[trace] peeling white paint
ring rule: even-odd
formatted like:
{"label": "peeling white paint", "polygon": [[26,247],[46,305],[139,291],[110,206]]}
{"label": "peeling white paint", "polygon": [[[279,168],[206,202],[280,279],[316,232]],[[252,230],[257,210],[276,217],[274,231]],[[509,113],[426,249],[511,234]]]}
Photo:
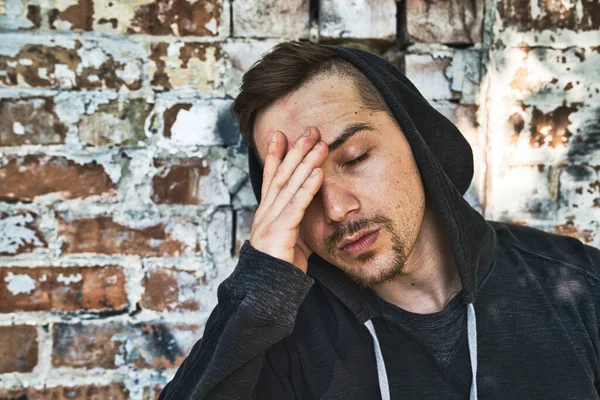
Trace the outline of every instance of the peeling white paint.
{"label": "peeling white paint", "polygon": [[43,244],[38,238],[34,230],[26,226],[28,224],[34,222],[34,217],[28,213],[26,214],[19,214],[6,217],[0,220],[0,253],[16,254],[21,247],[30,244],[36,246],[42,246]]}
{"label": "peeling white paint", "polygon": [[187,272],[177,272],[175,277],[176,277],[178,292],[178,297],[177,301],[168,305],[173,309],[177,309],[178,305],[189,301],[198,301],[197,293],[200,285],[198,281],[199,278],[195,276],[191,273],[186,271]]}
{"label": "peeling white paint", "polygon": [[193,110],[187,111],[189,110],[181,109],[177,115],[176,120],[171,129],[173,140],[174,140],[183,145],[187,145],[194,144],[201,135],[200,133],[202,129],[211,128],[214,121],[210,121],[217,115],[209,115]]}
{"label": "peeling white paint", "polygon": [[331,0],[320,0],[319,5],[319,37],[324,39],[353,38],[366,38],[381,39],[391,41],[394,39],[396,32],[396,5],[394,0],[363,1]]}
{"label": "peeling white paint", "polygon": [[18,135],[22,135],[25,134],[25,129],[23,125],[19,122],[14,122],[12,127],[14,134]]}
{"label": "peeling white paint", "polygon": [[213,214],[207,229],[208,243],[208,249],[213,257],[215,257],[227,255],[231,246],[232,240],[232,217],[231,210],[219,210]]}
{"label": "peeling white paint", "polygon": [[[407,54],[405,58],[406,62],[406,75],[412,82],[426,99],[431,100],[447,100],[452,98],[451,85],[446,69],[451,70],[451,54],[445,54],[445,60],[440,59],[439,54],[434,55],[430,54]],[[445,69],[441,68],[445,63],[449,64]]]}
{"label": "peeling white paint", "polygon": [[39,67],[38,70],[38,76],[43,79],[48,80],[49,78],[47,71],[47,68],[43,67]]}
{"label": "peeling white paint", "polygon": [[142,150],[130,153],[131,159],[129,166],[129,170],[131,182],[135,185],[143,185],[149,178],[155,174],[157,170],[154,166],[153,161],[155,154],[151,149],[142,149]]}
{"label": "peeling white paint", "polygon": [[53,75],[60,87],[67,89],[74,87],[76,84],[76,76],[74,71],[70,70],[68,66],[64,64],[55,64],[55,69]]}
{"label": "peeling white paint", "polygon": [[192,253],[196,247],[198,242],[198,235],[197,226],[191,223],[183,221],[177,221],[171,220],[167,222],[165,228],[165,232],[173,239],[184,244],[186,248],[184,251],[186,253]]}
{"label": "peeling white paint", "polygon": [[81,281],[83,276],[79,273],[74,274],[65,276],[61,272],[57,277],[57,281],[66,284],[64,285],[68,285],[72,283],[76,283]]}
{"label": "peeling white paint", "polygon": [[149,239],[148,238],[147,243],[150,247],[156,248],[158,248],[162,245],[163,241],[162,239]]}
{"label": "peeling white paint", "polygon": [[166,65],[170,68],[174,68],[176,69],[180,67],[181,60],[179,59],[180,49],[186,44],[183,42],[176,42],[170,44],[167,48],[167,55],[168,59],[166,61]]}
{"label": "peeling white paint", "polygon": [[215,99],[210,101],[202,100],[194,101],[190,111],[182,109],[178,112],[176,119],[171,129],[171,140],[181,146],[197,146],[214,145],[221,144],[223,140],[220,136],[218,129],[218,125],[219,119],[223,112],[230,107],[231,102],[227,100]]}
{"label": "peeling white paint", "polygon": [[92,68],[97,69],[101,67],[108,59],[107,55],[102,49],[98,47],[94,47],[90,48],[87,45],[78,51],[78,53],[81,58],[81,62],[78,66],[78,73],[82,72],[84,68]]}
{"label": "peeling white paint", "polygon": [[[248,70],[253,64],[261,58],[261,56],[278,43],[278,41],[273,39],[259,41],[253,40],[233,40],[227,41],[222,44],[223,51],[228,55],[234,69],[244,72]],[[228,71],[229,74],[234,71]]]}
{"label": "peeling white paint", "polygon": [[17,295],[22,293],[29,294],[36,288],[36,282],[28,275],[24,274],[20,274],[16,275],[9,271],[5,278],[5,282],[7,282],[7,288],[13,295]]}
{"label": "peeling white paint", "polygon": [[117,275],[111,275],[109,276],[104,278],[105,282],[106,282],[112,285],[116,284],[118,279]]}
{"label": "peeling white paint", "polygon": [[217,22],[215,18],[213,17],[206,25],[205,23],[205,28],[209,30],[212,33],[216,35],[218,31]]}
{"label": "peeling white paint", "polygon": [[54,25],[57,30],[62,31],[68,31],[70,30],[72,25],[71,22],[59,19],[54,21]]}
{"label": "peeling white paint", "polygon": [[199,180],[197,198],[203,199],[204,202],[217,205],[222,205],[229,204],[230,200],[230,197],[228,189],[224,181],[224,174],[226,167],[225,161],[221,159],[211,160],[211,167],[209,175],[200,178]]}
{"label": "peeling white paint", "polygon": [[130,85],[141,79],[142,72],[141,69],[141,65],[138,60],[134,60],[126,63],[124,68],[116,70],[116,75],[123,80],[126,84]]}

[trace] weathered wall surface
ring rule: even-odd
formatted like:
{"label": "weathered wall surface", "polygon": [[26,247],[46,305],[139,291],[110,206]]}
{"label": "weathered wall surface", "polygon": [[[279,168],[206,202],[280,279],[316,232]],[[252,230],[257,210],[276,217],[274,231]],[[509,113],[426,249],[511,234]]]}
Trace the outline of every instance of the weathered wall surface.
{"label": "weathered wall surface", "polygon": [[338,0],[134,0],[64,0],[52,1],[0,0],[0,355],[0,398],[39,399],[154,399],[203,332],[203,325],[216,300],[216,287],[235,267],[237,251],[250,230],[255,202],[245,171],[247,151],[228,110],[244,71],[275,43],[289,38],[361,46],[386,57],[405,72],[436,107],[459,126],[474,147],[476,177],[467,197],[488,219],[512,221],[575,237],[600,247],[600,3],[596,0],[422,0],[349,2]]}

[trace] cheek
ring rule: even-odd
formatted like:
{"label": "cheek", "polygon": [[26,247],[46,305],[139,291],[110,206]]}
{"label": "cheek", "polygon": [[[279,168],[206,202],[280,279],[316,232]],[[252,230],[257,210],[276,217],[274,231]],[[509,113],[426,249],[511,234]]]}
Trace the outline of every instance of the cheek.
{"label": "cheek", "polygon": [[360,176],[354,184],[362,188],[368,188],[368,190],[363,190],[361,194],[361,200],[373,202],[372,206],[378,208],[380,212],[393,212],[400,208],[399,204],[405,206],[410,205],[414,202],[418,202],[422,191],[422,187],[418,171],[412,163],[399,161],[397,156],[390,156],[376,160]]}

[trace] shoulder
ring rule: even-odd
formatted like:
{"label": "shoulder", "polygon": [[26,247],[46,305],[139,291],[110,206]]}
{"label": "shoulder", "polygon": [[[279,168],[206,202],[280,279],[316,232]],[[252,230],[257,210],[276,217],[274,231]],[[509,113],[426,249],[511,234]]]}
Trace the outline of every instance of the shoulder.
{"label": "shoulder", "polygon": [[569,269],[574,272],[578,272],[600,284],[600,250],[594,247],[585,244],[576,238],[550,233],[535,228],[514,224],[488,221],[495,229],[501,247],[510,247],[526,258],[537,260],[534,265]]}

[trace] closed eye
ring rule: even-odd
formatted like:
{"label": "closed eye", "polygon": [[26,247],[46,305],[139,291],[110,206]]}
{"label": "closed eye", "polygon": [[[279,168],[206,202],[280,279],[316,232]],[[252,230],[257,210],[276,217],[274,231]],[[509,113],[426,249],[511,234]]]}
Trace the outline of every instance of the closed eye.
{"label": "closed eye", "polygon": [[344,167],[351,167],[359,163],[364,160],[368,157],[368,152],[367,152],[358,157],[343,164]]}

